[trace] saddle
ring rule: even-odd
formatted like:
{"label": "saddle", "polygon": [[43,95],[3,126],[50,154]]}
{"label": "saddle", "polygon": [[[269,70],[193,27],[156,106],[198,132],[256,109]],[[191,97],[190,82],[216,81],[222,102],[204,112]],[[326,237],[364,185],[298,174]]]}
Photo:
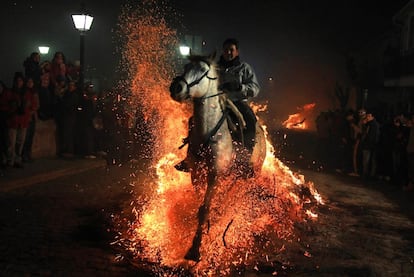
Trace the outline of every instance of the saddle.
{"label": "saddle", "polygon": [[[231,100],[226,97],[221,97],[220,101],[224,111],[223,119],[219,122],[214,130],[212,130],[205,143],[207,143],[211,136],[213,136],[219,128],[223,122],[222,121],[226,120],[228,125],[229,131],[230,131],[233,142],[239,143],[240,145],[244,146],[244,131],[246,128],[246,122],[243,115]],[[192,123],[191,124],[192,118],[190,118],[188,128],[189,128],[188,137],[183,139],[183,144],[179,146],[179,150],[189,143],[189,138],[191,133]]]}
{"label": "saddle", "polygon": [[[243,115],[231,100],[226,97],[220,96],[220,103],[223,108],[224,112],[223,116],[217,124],[207,137],[203,145],[207,145],[211,138],[218,130],[224,121],[226,119],[228,126],[232,139],[234,143],[242,148],[245,146],[244,141],[244,131],[246,128],[246,122]],[[188,154],[187,157],[175,166],[176,169],[185,172],[189,172],[190,168],[187,160]],[[188,137],[183,139],[183,144],[178,148],[181,149],[190,142],[190,139],[192,127],[192,118],[190,118],[189,123],[189,128]],[[193,153],[194,156],[197,156],[197,153]]]}
{"label": "saddle", "polygon": [[233,142],[235,142],[241,145],[242,146],[246,145],[245,144],[244,136],[246,127],[246,122],[243,115],[236,106],[229,98],[225,97],[224,102],[224,106],[227,111],[226,116],[226,118],[229,130],[231,134]]}

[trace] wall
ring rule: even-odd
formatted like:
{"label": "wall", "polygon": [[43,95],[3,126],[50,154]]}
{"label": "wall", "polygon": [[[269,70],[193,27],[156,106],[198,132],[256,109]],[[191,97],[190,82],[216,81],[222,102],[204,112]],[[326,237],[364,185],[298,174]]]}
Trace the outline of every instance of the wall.
{"label": "wall", "polygon": [[35,159],[39,158],[52,157],[56,157],[56,135],[55,137],[56,128],[54,120],[50,119],[45,121],[39,120],[37,122],[35,135],[32,150],[32,157]]}

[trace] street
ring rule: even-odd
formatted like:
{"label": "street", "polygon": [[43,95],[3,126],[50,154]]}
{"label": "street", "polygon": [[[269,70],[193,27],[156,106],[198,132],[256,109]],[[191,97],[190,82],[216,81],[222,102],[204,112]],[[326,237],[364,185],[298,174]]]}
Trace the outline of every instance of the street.
{"label": "street", "polygon": [[117,261],[117,252],[109,245],[114,236],[110,233],[111,223],[111,215],[119,211],[119,205],[128,199],[128,168],[115,167],[108,171],[104,168],[94,169],[77,175],[73,175],[46,182],[1,193],[0,198],[0,235],[2,239],[0,246],[0,276],[144,276],[138,270],[121,261]]}
{"label": "street", "polygon": [[[1,1],[2,34],[12,49],[2,56],[0,86],[0,277],[217,277],[226,276],[363,277],[414,277],[414,161],[414,0],[372,1],[196,1],[192,0],[100,1]],[[258,134],[265,133],[266,145]]]}
{"label": "street", "polygon": [[[122,212],[131,200],[129,183],[131,179],[140,180],[147,173],[125,166],[121,167],[99,168],[45,182],[3,191],[0,195],[0,235],[2,239],[0,246],[0,276],[158,276],[146,273],[143,267],[120,258],[120,251],[110,244],[115,239],[112,216]],[[284,260],[289,259],[289,264],[284,263],[282,267],[257,266],[254,271],[250,268],[244,271],[244,276],[273,276],[277,271],[280,276],[414,276],[414,221],[413,194],[403,193],[399,189],[374,183],[367,184],[358,179],[337,174],[298,168],[292,170],[305,175],[306,179],[313,182],[325,201],[319,208],[317,220],[297,227],[301,242],[292,242],[290,248],[286,251]],[[277,261],[278,256],[268,258]]]}
{"label": "street", "polygon": [[[298,273],[293,276],[414,276],[414,193],[405,193],[399,188],[392,187],[388,184],[380,183],[366,183],[353,177],[343,176],[336,174],[323,174],[308,170],[301,171],[308,179],[313,181],[316,187],[326,200],[325,206],[321,207],[318,219],[307,232],[306,238],[312,257],[296,268]],[[315,267],[314,271],[310,268],[311,264]]]}

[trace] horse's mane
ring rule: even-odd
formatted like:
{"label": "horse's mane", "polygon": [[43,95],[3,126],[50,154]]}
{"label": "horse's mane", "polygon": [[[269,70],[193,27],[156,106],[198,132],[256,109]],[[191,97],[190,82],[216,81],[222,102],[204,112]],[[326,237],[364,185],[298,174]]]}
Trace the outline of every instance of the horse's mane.
{"label": "horse's mane", "polygon": [[202,61],[208,64],[209,65],[216,65],[215,59],[216,55],[216,52],[215,52],[211,54],[206,56],[207,55],[194,55],[192,54],[188,56],[188,60],[191,62],[195,62]]}

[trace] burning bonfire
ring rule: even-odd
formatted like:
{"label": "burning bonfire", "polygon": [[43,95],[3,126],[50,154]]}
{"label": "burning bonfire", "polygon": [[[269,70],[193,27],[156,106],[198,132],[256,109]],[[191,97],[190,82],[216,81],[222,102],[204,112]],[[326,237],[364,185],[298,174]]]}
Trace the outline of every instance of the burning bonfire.
{"label": "burning bonfire", "polygon": [[[244,180],[231,176],[224,176],[218,187],[218,192],[211,210],[209,227],[200,249],[202,261],[195,263],[184,259],[186,251],[190,248],[197,224],[197,210],[202,202],[203,188],[196,190],[192,185],[189,174],[177,171],[174,167],[186,154],[185,149],[178,150],[181,139],[186,136],[188,120],[192,106],[178,103],[170,99],[167,89],[174,72],[172,53],[177,41],[176,32],[170,27],[165,19],[166,5],[160,5],[154,0],[145,0],[137,7],[125,6],[121,16],[122,34],[125,43],[122,50],[124,67],[129,69],[128,75],[130,79],[131,105],[139,108],[154,140],[154,145],[149,156],[152,160],[145,183],[141,181],[131,184],[132,188],[145,187],[146,191],[133,193],[133,200],[127,209],[133,213],[131,218],[116,217],[121,228],[114,244],[126,249],[131,261],[138,266],[152,271],[154,275],[167,276],[185,275],[208,276],[223,276],[241,272],[247,269],[257,269],[259,264],[267,264],[274,267],[274,274],[288,264],[288,260],[283,258],[283,254],[292,242],[299,241],[295,227],[317,218],[317,205],[324,203],[311,182],[305,182],[304,176],[295,174],[274,156],[274,149],[267,138],[267,154],[261,173],[253,179]],[[275,266],[276,261],[284,266],[281,268]],[[303,251],[303,255],[310,255],[307,251]],[[128,82],[124,82],[123,86],[128,86]]]}
{"label": "burning bonfire", "polygon": [[315,103],[309,103],[311,104],[306,104],[302,107],[298,109],[298,113],[293,114],[289,115],[288,119],[283,122],[282,124],[285,128],[290,129],[302,129],[304,130],[309,128],[308,123],[309,122],[306,122],[307,119],[311,114],[313,110],[316,105]]}

